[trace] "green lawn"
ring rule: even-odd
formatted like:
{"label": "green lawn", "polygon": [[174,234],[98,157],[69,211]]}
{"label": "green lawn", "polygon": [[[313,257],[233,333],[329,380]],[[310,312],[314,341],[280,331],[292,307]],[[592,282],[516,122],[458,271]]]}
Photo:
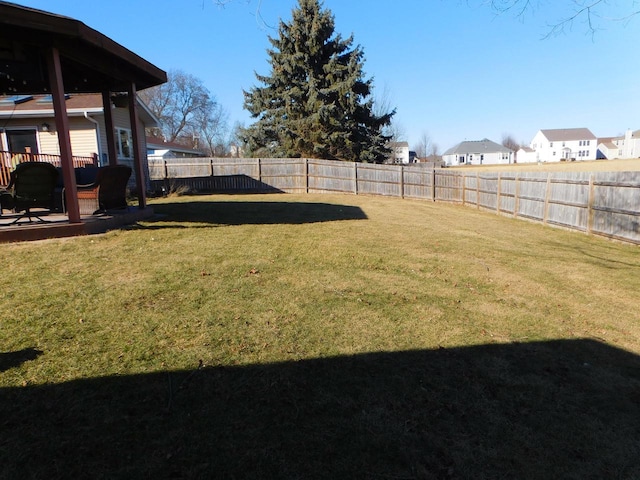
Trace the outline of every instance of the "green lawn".
{"label": "green lawn", "polygon": [[6,272],[0,279],[0,478],[105,478],[459,479],[640,478],[640,337],[639,333],[640,249],[631,246],[457,206],[379,197],[328,195],[176,196],[152,201],[158,219],[100,236],[4,245],[0,254]]}

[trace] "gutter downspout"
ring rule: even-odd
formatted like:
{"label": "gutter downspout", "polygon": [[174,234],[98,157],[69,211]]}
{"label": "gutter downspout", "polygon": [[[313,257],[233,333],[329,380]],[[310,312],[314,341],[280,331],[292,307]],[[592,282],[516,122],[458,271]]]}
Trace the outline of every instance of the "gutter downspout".
{"label": "gutter downspout", "polygon": [[92,123],[94,123],[96,127],[97,144],[98,154],[98,166],[101,166],[102,162],[102,153],[100,133],[100,125],[98,121],[91,117],[89,115],[87,111],[83,111],[84,118],[85,118]]}

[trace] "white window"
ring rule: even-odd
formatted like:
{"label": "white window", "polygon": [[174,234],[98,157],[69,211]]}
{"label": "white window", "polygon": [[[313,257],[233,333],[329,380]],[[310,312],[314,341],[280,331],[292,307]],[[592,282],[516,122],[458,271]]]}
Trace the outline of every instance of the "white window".
{"label": "white window", "polygon": [[118,158],[133,158],[132,138],[131,131],[127,129],[116,128],[116,141],[118,152]]}

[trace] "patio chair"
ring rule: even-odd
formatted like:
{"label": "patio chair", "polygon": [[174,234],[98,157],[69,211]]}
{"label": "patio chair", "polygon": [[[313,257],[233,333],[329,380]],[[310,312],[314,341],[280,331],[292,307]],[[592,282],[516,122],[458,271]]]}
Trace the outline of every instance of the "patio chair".
{"label": "patio chair", "polygon": [[[40,216],[50,213],[53,205],[54,193],[58,172],[52,164],[44,162],[25,162],[17,165],[15,169],[11,174],[11,179],[6,191],[0,193],[0,205],[2,209],[11,209],[18,213],[25,212],[12,221],[13,225],[26,216],[31,222],[34,217],[40,221],[45,222]],[[33,213],[34,208],[47,210],[45,212]]]}
{"label": "patio chair", "polygon": [[132,169],[128,166],[124,165],[111,165],[99,168],[94,183],[87,185],[78,185],[78,197],[81,213],[105,213],[110,210],[127,208],[126,194],[128,181],[132,173]]}

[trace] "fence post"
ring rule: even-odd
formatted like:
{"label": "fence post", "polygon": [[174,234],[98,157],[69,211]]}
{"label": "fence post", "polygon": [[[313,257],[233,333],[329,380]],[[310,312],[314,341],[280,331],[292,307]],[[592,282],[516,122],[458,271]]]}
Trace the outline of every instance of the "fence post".
{"label": "fence post", "polygon": [[588,209],[587,214],[587,233],[591,234],[593,229],[594,215],[594,211],[593,207],[595,199],[595,189],[594,174],[589,175],[589,193],[587,209]]}
{"label": "fence post", "polygon": [[305,157],[304,161],[305,173],[305,193],[309,194],[309,159]]}
{"label": "fence post", "polygon": [[165,194],[168,194],[170,191],[170,183],[168,173],[168,167],[167,163],[168,163],[166,159],[162,159],[163,165],[163,179]]}
{"label": "fence post", "polygon": [[476,206],[478,210],[480,207],[480,183],[479,172],[476,172]]}
{"label": "fence post", "polygon": [[466,180],[467,176],[466,173],[462,173],[462,186],[461,190],[462,200],[462,205],[465,206],[466,204]]}
{"label": "fence post", "polygon": [[262,183],[261,161],[261,160],[262,159],[258,158],[256,159],[257,171],[257,179],[259,183]]}
{"label": "fence post", "polygon": [[400,165],[400,197],[403,198],[404,198],[404,166],[402,165]]}
{"label": "fence post", "polygon": [[520,182],[519,184],[519,173],[516,173],[515,178],[515,188],[514,209],[513,216],[516,217],[518,216],[519,208]]}
{"label": "fence post", "polygon": [[551,190],[551,173],[549,172],[547,176],[546,190],[545,194],[544,205],[543,220],[543,224],[547,224],[548,218],[549,203]]}
{"label": "fence post", "polygon": [[436,170],[434,167],[432,170],[432,186],[431,191],[432,201],[435,202],[436,200]]}
{"label": "fence post", "polygon": [[212,156],[209,160],[210,173],[210,177],[213,177],[214,175],[214,169],[213,160]]}
{"label": "fence post", "polygon": [[501,174],[499,171],[498,175],[497,186],[496,191],[497,189],[496,198],[496,210],[497,214],[499,214],[501,210],[500,206],[501,196]]}
{"label": "fence post", "polygon": [[358,195],[358,162],[353,162],[354,166],[354,173],[353,171],[354,177],[354,194],[357,195]]}

